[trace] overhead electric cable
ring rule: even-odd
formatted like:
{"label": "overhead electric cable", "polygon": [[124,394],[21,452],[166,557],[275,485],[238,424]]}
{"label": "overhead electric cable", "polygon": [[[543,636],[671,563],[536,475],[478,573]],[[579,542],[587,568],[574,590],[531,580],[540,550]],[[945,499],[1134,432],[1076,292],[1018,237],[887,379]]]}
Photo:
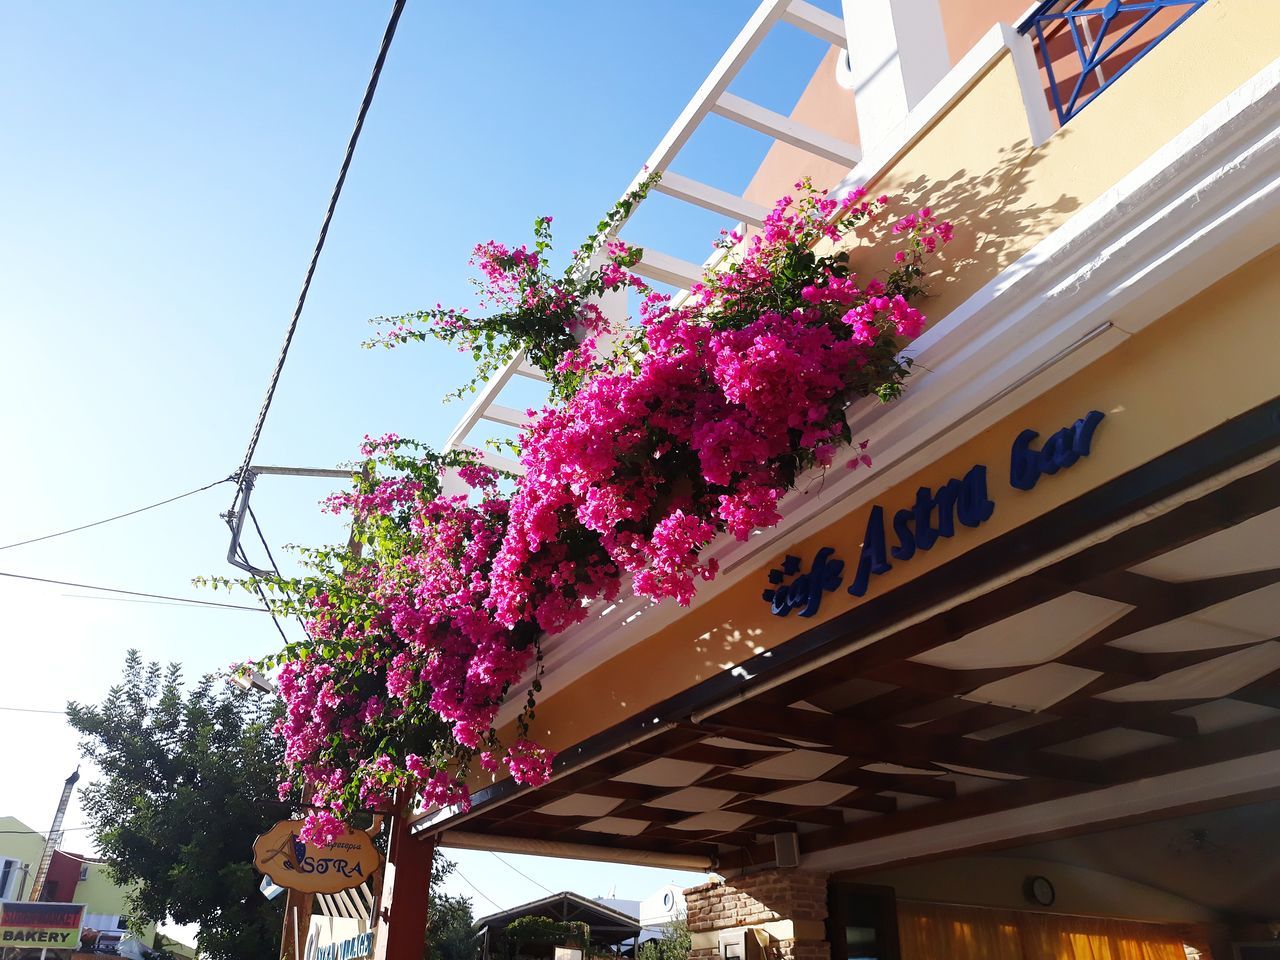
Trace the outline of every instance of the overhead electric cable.
{"label": "overhead electric cable", "polygon": [[31,713],[65,715],[66,711],[62,710],[35,708],[29,708],[9,706],[0,706],[0,711]]}
{"label": "overhead electric cable", "polygon": [[487,895],[463,874],[455,865],[452,871],[455,873],[466,883],[480,896],[489,902],[500,911],[503,909],[499,903]]}
{"label": "overhead electric cable", "polygon": [[[74,594],[68,593],[61,595],[68,598],[83,599],[106,602],[129,603],[152,605],[164,605],[192,609],[190,601],[177,601],[142,599],[116,596],[97,596],[85,594]],[[262,608],[254,607],[237,607],[231,608],[237,610],[247,610],[258,611]]]}
{"label": "overhead electric cable", "polygon": [[[249,516],[259,539],[265,551],[272,568],[278,580],[282,581],[282,588],[287,601],[292,602],[292,596],[288,588],[283,586],[283,577],[271,551],[269,544],[251,506],[247,507]],[[310,633],[304,621],[300,615],[295,614],[295,618],[305,635],[310,639]],[[283,638],[284,634],[277,618],[276,624]]]}
{"label": "overhead electric cable", "polygon": [[124,595],[149,598],[199,606],[256,612],[264,612],[261,608],[257,607],[194,599],[109,587],[60,580],[0,571],[0,577],[71,587]]}
{"label": "overhead electric cable", "polygon": [[522,877],[548,893],[554,894],[556,892],[534,879],[506,860],[494,851],[489,851],[495,858]]}
{"label": "overhead electric cable", "polygon": [[384,35],[328,205],[298,299],[260,409],[241,465],[235,476],[238,482],[237,495],[238,500],[257,445],[294,336],[343,186],[392,41],[406,0],[395,0]]}
{"label": "overhead electric cable", "polygon": [[[256,591],[262,602],[263,607],[254,609],[262,609],[269,614],[283,642],[288,646],[289,641],[275,612],[270,603],[260,582],[255,578],[253,582]],[[248,560],[242,546],[237,545],[240,559],[248,566]]]}
{"label": "overhead electric cable", "polygon": [[96,521],[37,537],[0,546],[0,550],[6,550],[55,538],[102,525],[160,507],[205,491],[223,483],[231,482],[235,477],[227,477],[197,488],[142,507]]}
{"label": "overhead electric cable", "polygon": [[[278,578],[283,579],[279,566],[275,560],[267,540],[251,506],[248,509],[248,514],[273,570]],[[286,597],[289,593],[286,589]]]}

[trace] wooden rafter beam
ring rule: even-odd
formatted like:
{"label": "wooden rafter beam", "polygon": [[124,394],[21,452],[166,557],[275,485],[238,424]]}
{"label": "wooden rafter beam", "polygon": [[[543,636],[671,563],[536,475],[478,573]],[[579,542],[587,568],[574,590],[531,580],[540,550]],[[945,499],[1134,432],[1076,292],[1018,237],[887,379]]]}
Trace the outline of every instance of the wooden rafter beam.
{"label": "wooden rafter beam", "polygon": [[755,799],[748,799],[741,802],[731,804],[724,807],[728,812],[749,814],[767,821],[777,820],[811,824],[830,827],[844,824],[844,819],[839,809],[832,807],[804,807]]}
{"label": "wooden rafter beam", "polygon": [[894,725],[857,721],[842,721],[829,715],[792,708],[777,708],[762,712],[748,703],[728,708],[704,721],[704,725],[729,730],[766,728],[771,733],[825,745],[848,757],[926,768],[949,764],[1017,776],[1030,776],[1088,782],[1103,782],[1103,773],[1097,764],[1073,758],[1040,756],[1033,753],[1001,749],[996,745],[968,739],[937,736]]}
{"label": "wooden rafter beam", "polygon": [[[1032,803],[1055,799],[1088,790],[1087,785],[1026,779],[959,798],[953,801],[930,804],[901,811],[893,815],[860,821],[800,835],[801,855],[835,847],[878,839],[882,837],[991,813],[996,813]],[[727,853],[720,858],[722,867],[731,868],[771,860],[773,855],[772,844],[760,844],[744,851]]]}

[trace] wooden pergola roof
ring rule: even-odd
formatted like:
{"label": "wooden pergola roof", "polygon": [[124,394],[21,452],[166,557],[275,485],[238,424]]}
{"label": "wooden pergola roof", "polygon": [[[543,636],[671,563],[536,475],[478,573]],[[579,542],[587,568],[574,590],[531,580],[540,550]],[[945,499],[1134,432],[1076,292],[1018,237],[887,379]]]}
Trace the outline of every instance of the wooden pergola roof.
{"label": "wooden pergola roof", "polygon": [[[890,591],[743,665],[748,678],[720,676],[560,755],[555,780],[534,791],[503,782],[477,795],[471,814],[423,822],[427,830],[704,856],[725,869],[773,861],[772,834],[798,832],[801,852],[811,853],[1280,749],[1280,464],[1240,466],[1280,442],[1276,413],[1270,405],[895,590]],[[1023,576],[1019,567],[1097,532],[1097,542]],[[1172,508],[1167,499],[1202,482],[1207,492]],[[969,592],[973,597],[923,616],[937,602]],[[1163,501],[1162,512],[1147,520],[1141,512]]]}

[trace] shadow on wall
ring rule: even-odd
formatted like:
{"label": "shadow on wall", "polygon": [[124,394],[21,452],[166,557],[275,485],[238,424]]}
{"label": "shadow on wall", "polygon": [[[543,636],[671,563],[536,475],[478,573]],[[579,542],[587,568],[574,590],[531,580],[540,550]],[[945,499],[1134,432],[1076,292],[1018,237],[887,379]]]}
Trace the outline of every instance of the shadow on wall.
{"label": "shadow on wall", "polygon": [[[1047,203],[1034,198],[1032,173],[1045,154],[1033,148],[1029,139],[1023,139],[999,149],[998,161],[991,169],[974,175],[964,166],[948,176],[937,178],[922,176],[899,182],[890,175],[877,189],[902,198],[901,211],[929,206],[937,216],[954,222],[955,236],[926,281],[929,291],[924,310],[933,323],[942,318],[1057,227],[1082,205],[1079,200],[1064,193]],[[1070,137],[1070,130],[1061,130],[1056,137]]]}
{"label": "shadow on wall", "polygon": [[740,628],[730,621],[723,623],[700,635],[695,642],[695,650],[706,658],[704,665],[712,671],[730,669],[765,651],[760,642],[765,630],[755,627]]}

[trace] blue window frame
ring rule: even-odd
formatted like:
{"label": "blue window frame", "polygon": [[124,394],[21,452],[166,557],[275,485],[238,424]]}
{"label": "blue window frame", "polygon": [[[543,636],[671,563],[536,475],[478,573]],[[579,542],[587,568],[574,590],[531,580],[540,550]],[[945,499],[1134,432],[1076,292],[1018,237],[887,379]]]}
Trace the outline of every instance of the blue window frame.
{"label": "blue window frame", "polygon": [[[1047,73],[1051,97],[1060,122],[1064,124],[1077,114],[1208,0],[1048,0],[1040,4],[1019,28],[1020,33],[1035,32],[1040,59]],[[1074,66],[1080,71],[1072,84],[1070,75],[1059,79],[1055,74],[1051,44],[1060,38],[1068,38],[1074,49]],[[1162,30],[1137,50],[1124,47],[1158,16]]]}

